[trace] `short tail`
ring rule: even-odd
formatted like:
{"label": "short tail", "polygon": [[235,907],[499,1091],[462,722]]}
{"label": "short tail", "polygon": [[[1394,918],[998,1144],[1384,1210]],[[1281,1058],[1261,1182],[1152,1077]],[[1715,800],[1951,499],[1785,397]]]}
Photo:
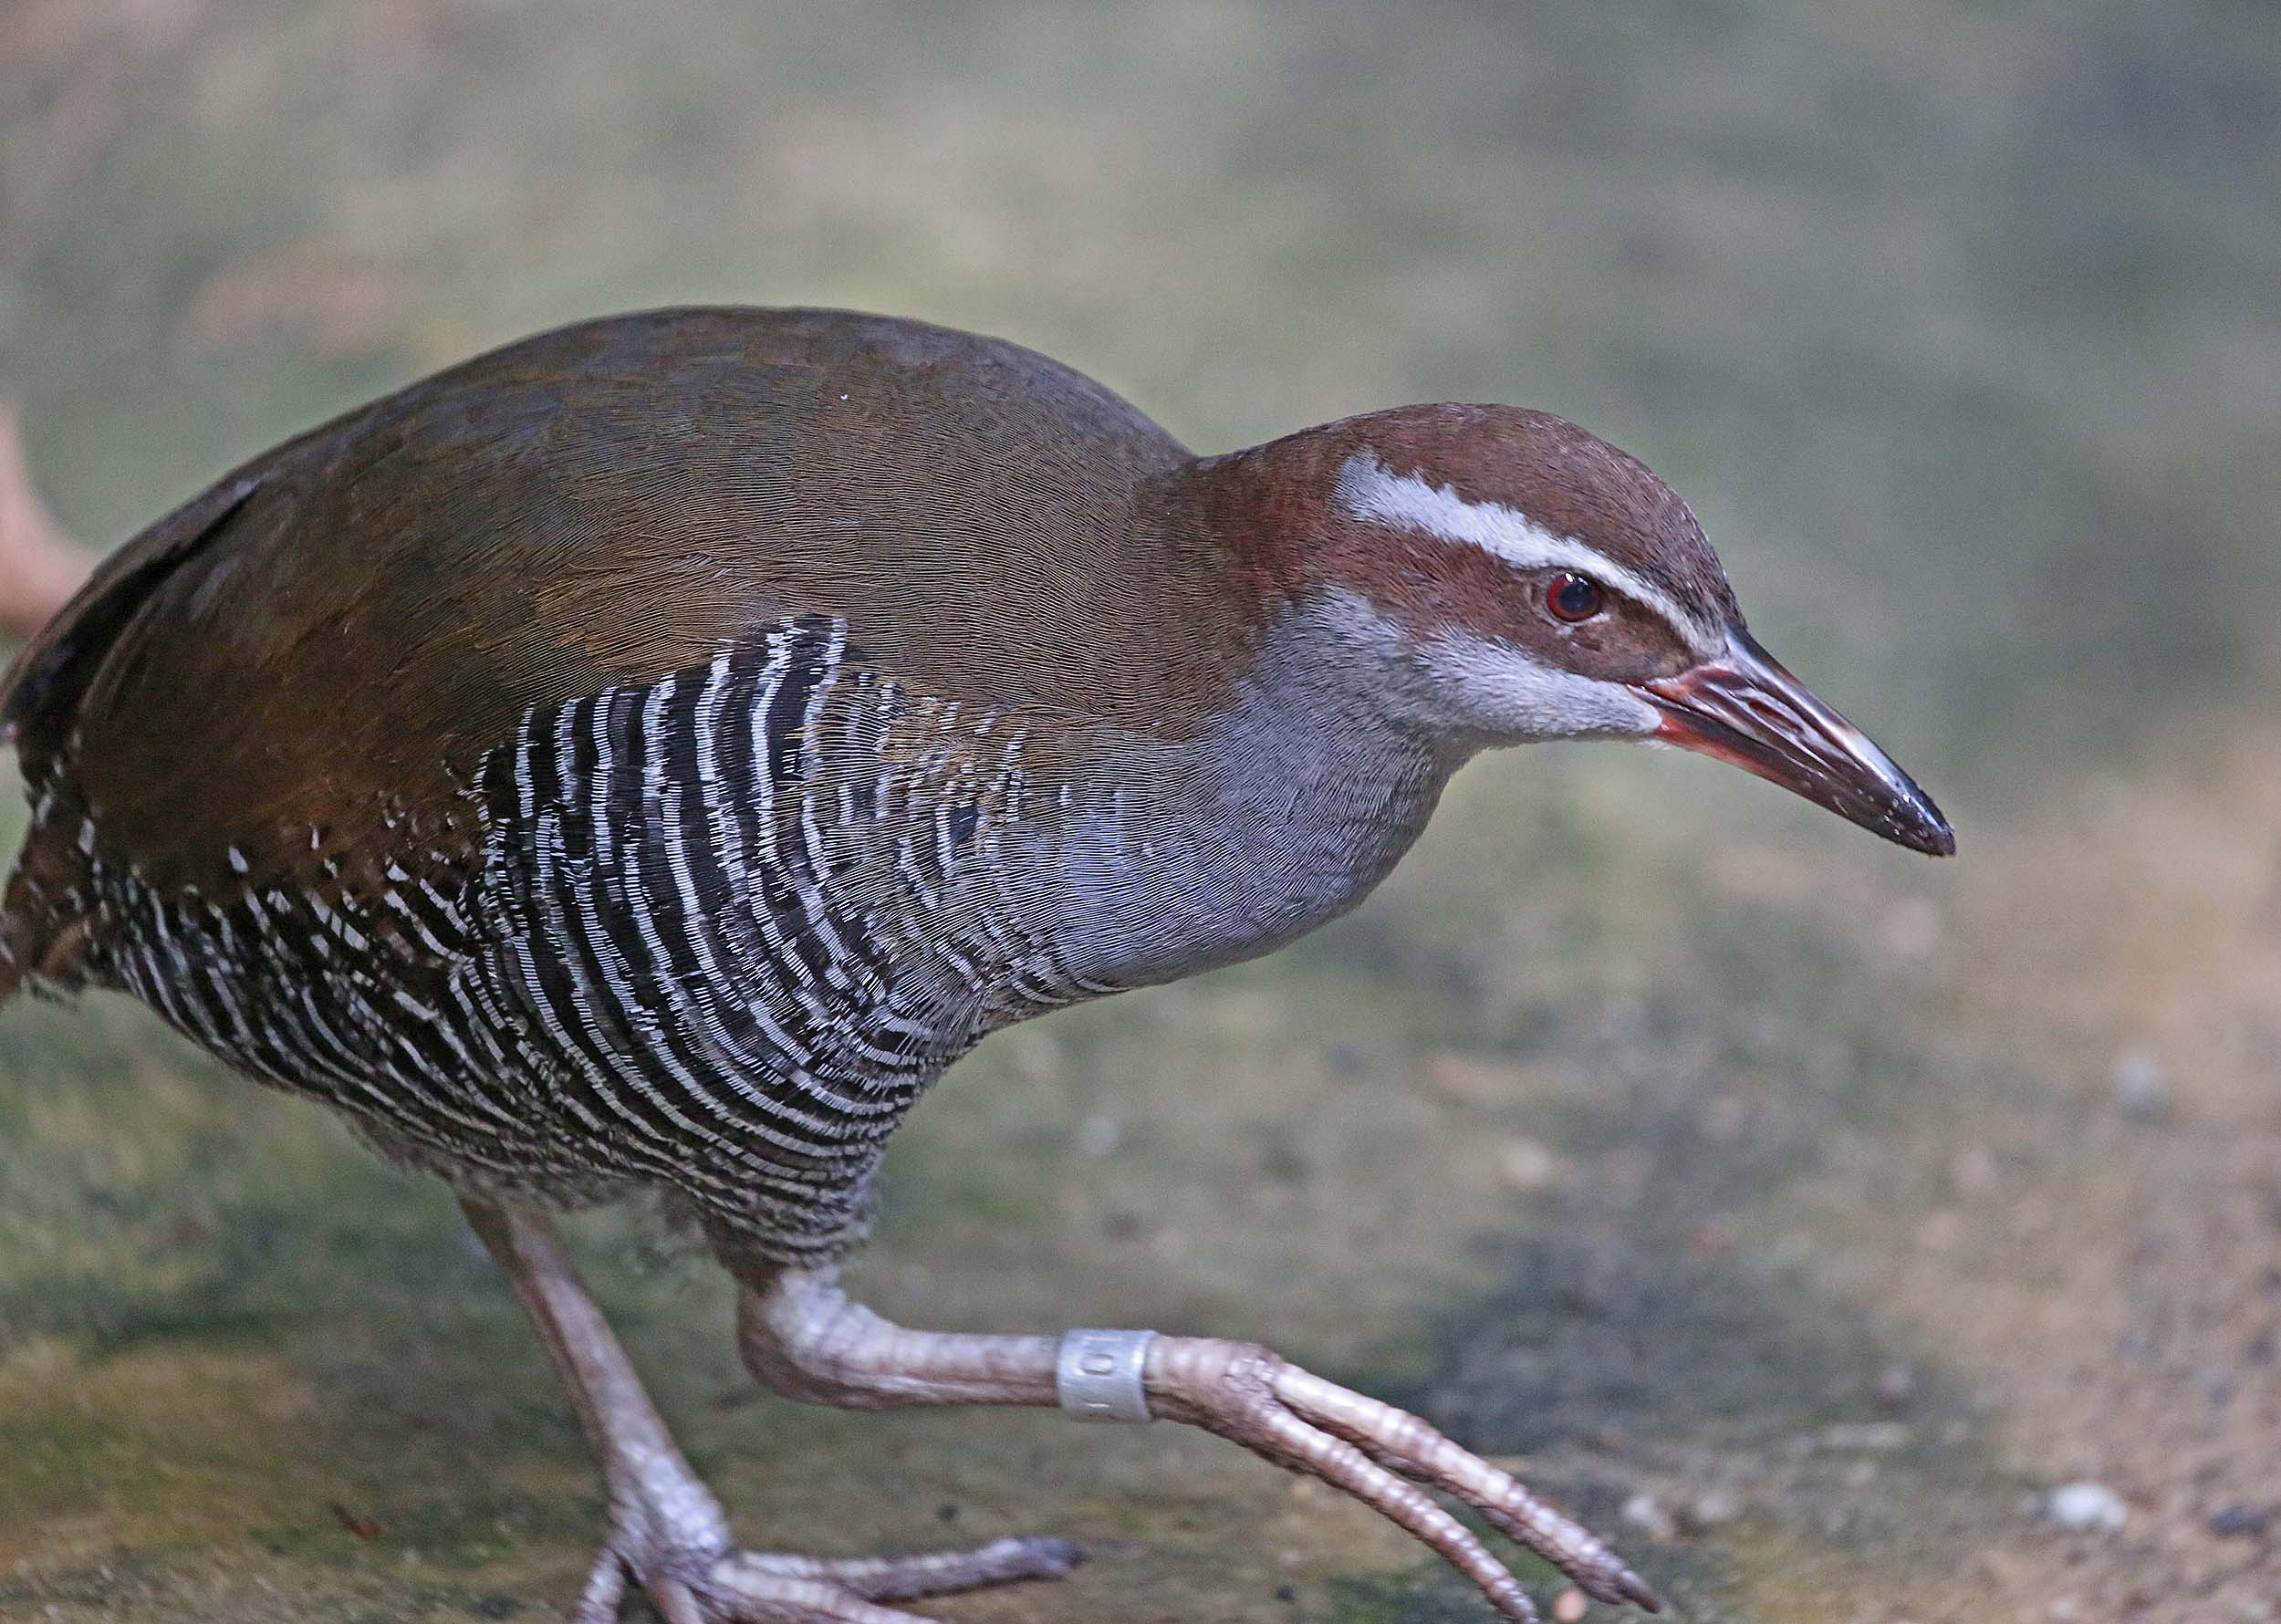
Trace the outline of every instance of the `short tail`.
{"label": "short tail", "polygon": [[93,922],[81,904],[83,874],[74,843],[56,837],[52,826],[36,818],[0,900],[0,1005],[4,1005],[26,986],[68,991],[85,984],[88,956],[93,942]]}
{"label": "short tail", "polygon": [[[0,915],[0,1007],[10,1003],[29,977],[34,950],[12,905],[6,915]],[[6,896],[13,904],[20,884],[20,874],[10,875]]]}

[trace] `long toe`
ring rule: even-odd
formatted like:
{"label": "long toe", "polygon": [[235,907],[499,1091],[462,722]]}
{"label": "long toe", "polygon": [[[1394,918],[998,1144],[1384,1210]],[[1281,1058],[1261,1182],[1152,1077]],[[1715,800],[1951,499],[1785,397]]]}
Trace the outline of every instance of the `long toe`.
{"label": "long toe", "polygon": [[702,1624],[937,1624],[934,1620],[878,1604],[823,1580],[743,1571],[724,1579],[717,1575],[693,1593]]}
{"label": "long toe", "polygon": [[823,1582],[871,1602],[897,1602],[946,1595],[1008,1583],[1064,1577],[1083,1562],[1081,1549],[1068,1541],[1043,1536],[1006,1537],[978,1547],[894,1556],[838,1559],[749,1553],[734,1554],[714,1566],[713,1578],[731,1583],[755,1578],[795,1578]]}
{"label": "long toe", "polygon": [[1151,1348],[1149,1398],[1159,1414],[1203,1428],[1295,1473],[1318,1479],[1372,1507],[1457,1567],[1511,1624],[1536,1624],[1538,1610],[1519,1582],[1474,1534],[1432,1497],[1443,1494],[1475,1510],[1495,1529],[1541,1555],[1592,1598],[1658,1610],[1653,1592],[1596,1537],[1538,1500],[1511,1476],[1459,1446],[1414,1416],[1323,1379],[1256,1346],[1204,1338],[1159,1338]]}
{"label": "long toe", "polygon": [[712,1557],[685,1549],[627,1547],[622,1540],[605,1552],[575,1614],[578,1624],[610,1624],[628,1582],[642,1590],[668,1624],[931,1624],[930,1620],[887,1605],[1009,1583],[1064,1577],[1083,1561],[1080,1550],[1066,1540],[1034,1536],[1003,1539],[969,1548],[890,1556],[841,1558],[740,1551]]}

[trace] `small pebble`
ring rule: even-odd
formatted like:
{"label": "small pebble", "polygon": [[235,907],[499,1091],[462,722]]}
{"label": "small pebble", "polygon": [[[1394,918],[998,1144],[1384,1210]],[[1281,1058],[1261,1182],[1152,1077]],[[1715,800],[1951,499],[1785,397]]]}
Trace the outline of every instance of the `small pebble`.
{"label": "small pebble", "polygon": [[1696,1530],[1709,1530],[1734,1521],[1743,1514],[1744,1506],[1741,1496],[1732,1490],[1713,1489],[1698,1495],[1688,1509],[1687,1519]]}
{"label": "small pebble", "polygon": [[1564,1170],[1558,1154],[1540,1141],[1524,1137],[1508,1140],[1499,1150],[1499,1170],[1506,1188],[1521,1193],[1546,1189],[1558,1181]]}
{"label": "small pebble", "polygon": [[1661,1540],[1670,1538],[1675,1531],[1673,1520],[1655,1498],[1644,1493],[1635,1494],[1626,1500],[1620,1514],[1624,1523],[1643,1532],[1651,1539]]}
{"label": "small pebble", "polygon": [[1085,1118],[1077,1130],[1077,1148],[1080,1155],[1088,1159],[1107,1157],[1116,1150],[1121,1137],[1121,1126],[1117,1119],[1109,1115],[1097,1114]]}
{"label": "small pebble", "polygon": [[2126,1526],[2129,1512],[2119,1494],[2103,1483],[2087,1480],[2069,1483],[2053,1492],[2046,1504],[2046,1514],[2057,1525],[2073,1532],[2115,1533]]}
{"label": "small pebble", "polygon": [[2234,1502],[2211,1514],[2205,1521],[2210,1533],[2220,1537],[2263,1538],[2272,1520],[2272,1511],[2255,1508]]}
{"label": "small pebble", "polygon": [[2160,1062],[2150,1050],[2139,1047],[2126,1052],[2115,1059],[2109,1075],[2116,1102],[2125,1114],[2137,1121],[2158,1121],[2168,1114],[2170,1098],[2168,1084]]}
{"label": "small pebble", "polygon": [[1550,1615],[1559,1624],[1577,1624],[1585,1618],[1588,1605],[1588,1599],[1580,1590],[1572,1586],[1561,1591],[1552,1603]]}

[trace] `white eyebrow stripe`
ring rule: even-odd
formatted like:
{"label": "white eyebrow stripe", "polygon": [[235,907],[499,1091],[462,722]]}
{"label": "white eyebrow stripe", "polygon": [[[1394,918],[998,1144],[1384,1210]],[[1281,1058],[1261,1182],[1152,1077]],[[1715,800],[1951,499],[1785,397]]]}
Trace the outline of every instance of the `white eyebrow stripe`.
{"label": "white eyebrow stripe", "polygon": [[1571,537],[1562,536],[1535,523],[1523,512],[1502,504],[1467,502],[1452,489],[1412,475],[1396,475],[1367,448],[1347,458],[1337,477],[1334,496],[1348,512],[1364,520],[1427,533],[1447,541],[1476,547],[1520,568],[1572,568],[1596,577],[1662,617],[1696,653],[1711,659],[1725,645],[1723,632],[1698,620],[1661,587]]}

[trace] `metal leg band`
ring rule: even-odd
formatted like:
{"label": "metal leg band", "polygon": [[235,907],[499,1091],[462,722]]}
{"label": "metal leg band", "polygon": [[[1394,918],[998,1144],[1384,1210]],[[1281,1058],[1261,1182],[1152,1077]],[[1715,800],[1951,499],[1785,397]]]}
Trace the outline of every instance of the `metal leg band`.
{"label": "metal leg band", "polygon": [[1157,1333],[1147,1330],[1077,1329],[1067,1332],[1060,1345],[1057,1365],[1057,1393],[1063,1411],[1078,1420],[1147,1423],[1153,1419],[1148,1404],[1144,1379],[1147,1351]]}

